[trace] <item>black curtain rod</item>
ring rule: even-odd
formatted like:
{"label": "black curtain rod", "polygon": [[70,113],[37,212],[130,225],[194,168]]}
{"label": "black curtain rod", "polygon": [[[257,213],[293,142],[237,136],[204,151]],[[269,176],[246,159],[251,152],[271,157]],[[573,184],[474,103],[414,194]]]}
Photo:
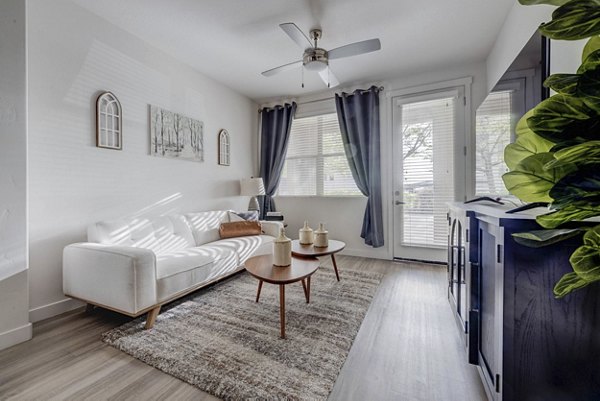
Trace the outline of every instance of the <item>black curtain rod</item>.
{"label": "black curtain rod", "polygon": [[[335,95],[330,97],[322,98],[304,102],[299,102],[296,104],[301,105],[315,103],[330,99],[334,99]],[[364,93],[368,92],[372,89],[366,89],[364,90],[355,90],[354,92],[350,93],[343,92],[341,93],[345,95],[352,94],[355,92],[360,91],[361,94]],[[271,110],[275,109],[277,107],[283,107],[281,106],[276,106],[272,107],[267,107],[259,109],[258,108],[258,113],[262,113],[263,109]],[[376,87],[377,91],[379,92],[384,90],[384,86],[378,86],[380,87]]]}

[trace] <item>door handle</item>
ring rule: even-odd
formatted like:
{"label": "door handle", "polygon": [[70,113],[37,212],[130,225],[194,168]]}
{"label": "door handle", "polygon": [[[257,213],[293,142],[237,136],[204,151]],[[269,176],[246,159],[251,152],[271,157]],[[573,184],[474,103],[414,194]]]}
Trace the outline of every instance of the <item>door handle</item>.
{"label": "door handle", "polygon": [[395,201],[395,205],[402,205],[406,203],[402,201]]}

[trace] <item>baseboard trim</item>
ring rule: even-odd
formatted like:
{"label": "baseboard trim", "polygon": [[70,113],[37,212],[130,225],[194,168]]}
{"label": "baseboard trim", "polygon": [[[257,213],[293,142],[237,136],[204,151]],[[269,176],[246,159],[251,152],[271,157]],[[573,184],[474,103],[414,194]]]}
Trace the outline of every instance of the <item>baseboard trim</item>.
{"label": "baseboard trim", "polygon": [[0,333],[0,350],[2,350],[23,342],[30,340],[32,337],[32,323],[27,323],[27,324],[5,332]]}
{"label": "baseboard trim", "polygon": [[70,298],[66,298],[66,299],[55,302],[32,309],[29,312],[29,320],[33,323],[50,318],[75,309],[79,308],[85,304],[80,301]]}
{"label": "baseboard trim", "polygon": [[346,248],[339,254],[350,256],[369,258],[376,259],[389,260],[393,260],[388,254],[387,249],[380,251],[373,250],[373,251],[361,249],[353,248]]}
{"label": "baseboard trim", "polygon": [[447,262],[418,259],[406,258],[401,258],[395,257],[393,260],[396,262],[406,262],[417,263],[430,264],[439,265],[444,267],[447,266]]}

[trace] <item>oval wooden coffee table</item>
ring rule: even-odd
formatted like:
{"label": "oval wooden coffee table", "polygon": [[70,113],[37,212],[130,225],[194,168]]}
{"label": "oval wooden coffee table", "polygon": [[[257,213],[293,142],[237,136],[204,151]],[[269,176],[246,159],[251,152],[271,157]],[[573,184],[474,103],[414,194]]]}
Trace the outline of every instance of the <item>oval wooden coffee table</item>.
{"label": "oval wooden coffee table", "polygon": [[292,265],[285,267],[273,266],[273,255],[263,255],[250,258],[245,263],[245,267],[249,274],[250,274],[259,280],[256,301],[258,303],[263,282],[279,285],[280,301],[280,334],[281,338],[285,338],[285,285],[301,281],[303,288],[307,304],[310,300],[310,281],[311,275],[319,268],[319,261],[315,258],[298,258],[292,257]]}
{"label": "oval wooden coffee table", "polygon": [[299,257],[315,257],[331,255],[333,265],[337,280],[340,281],[337,265],[335,258],[335,253],[339,252],[344,249],[346,245],[344,242],[336,240],[328,240],[328,247],[314,247],[314,244],[306,245],[300,244],[299,240],[292,240],[292,255]]}

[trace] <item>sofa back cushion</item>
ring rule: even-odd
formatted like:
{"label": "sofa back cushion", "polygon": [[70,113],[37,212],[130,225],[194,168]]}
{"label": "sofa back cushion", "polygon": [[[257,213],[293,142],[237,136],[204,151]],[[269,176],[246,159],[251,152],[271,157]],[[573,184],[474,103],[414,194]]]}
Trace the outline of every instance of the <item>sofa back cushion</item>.
{"label": "sofa back cushion", "polygon": [[258,211],[243,211],[239,212],[229,211],[228,214],[229,214],[229,218],[231,222],[242,221],[259,221],[259,215]]}
{"label": "sofa back cushion", "polygon": [[150,249],[157,254],[176,251],[193,247],[195,243],[190,229],[185,218],[179,214],[171,216],[144,217],[129,219],[120,219],[97,222],[88,227],[88,241],[110,245],[119,245]]}
{"label": "sofa back cushion", "polygon": [[204,212],[200,212],[184,214],[191,229],[196,246],[199,246],[207,243],[216,241],[220,239],[219,230],[221,224],[229,222],[229,216],[227,211],[208,211]]}

